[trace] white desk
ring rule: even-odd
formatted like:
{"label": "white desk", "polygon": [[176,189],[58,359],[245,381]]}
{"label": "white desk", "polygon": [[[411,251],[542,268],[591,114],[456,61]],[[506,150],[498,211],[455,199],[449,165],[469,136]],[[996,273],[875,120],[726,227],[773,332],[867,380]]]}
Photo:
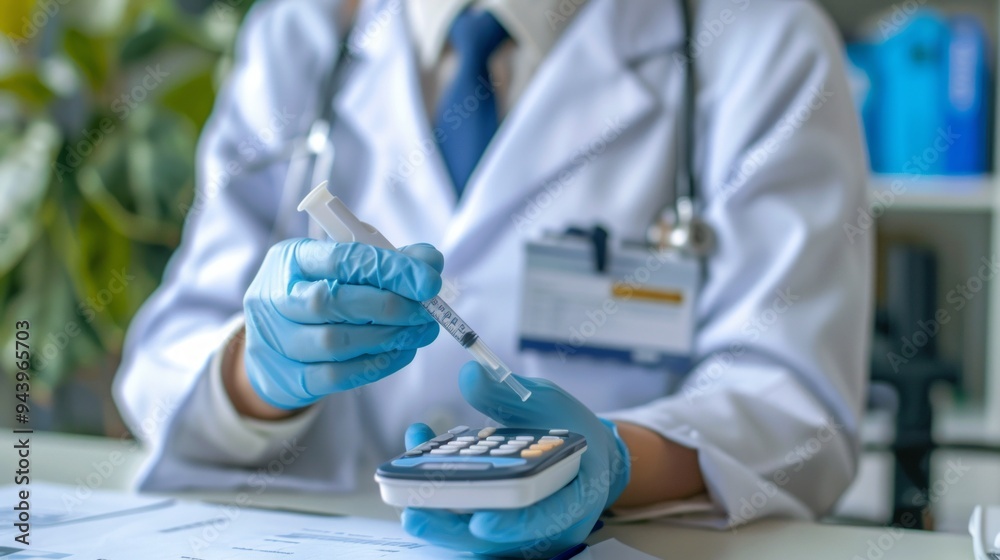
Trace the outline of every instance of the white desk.
{"label": "white desk", "polygon": [[[719,532],[680,528],[658,523],[607,526],[592,537],[593,543],[614,537],[631,546],[659,557],[689,560],[704,559],[725,559],[894,560],[944,560],[972,558],[971,539],[964,536],[867,528],[858,528],[785,521],[764,521],[740,529],[736,532]],[[117,490],[126,490],[146,454],[130,441],[37,432],[31,436],[31,467],[33,480]],[[252,499],[253,505],[320,513],[335,513],[385,519],[397,519],[398,513],[378,500],[376,484],[366,477],[360,493],[345,495],[306,495],[266,492]],[[16,463],[13,447],[16,439],[4,428],[0,438],[0,472],[5,483],[9,483]],[[224,502],[234,499],[236,493],[212,492],[181,494],[179,497]]]}

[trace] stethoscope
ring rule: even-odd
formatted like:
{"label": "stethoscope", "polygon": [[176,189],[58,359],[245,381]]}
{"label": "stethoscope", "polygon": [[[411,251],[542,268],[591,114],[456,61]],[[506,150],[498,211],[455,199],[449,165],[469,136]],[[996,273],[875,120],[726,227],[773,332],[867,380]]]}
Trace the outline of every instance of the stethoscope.
{"label": "stethoscope", "polygon": [[692,18],[688,0],[680,0],[684,29],[684,43],[685,74],[682,106],[684,113],[679,120],[684,123],[679,127],[676,158],[677,168],[675,176],[675,193],[673,202],[659,213],[659,218],[647,229],[647,243],[664,251],[672,250],[691,257],[705,258],[714,250],[716,241],[714,229],[699,216],[697,186],[694,161],[696,101],[696,83],[695,60],[691,43]]}
{"label": "stethoscope", "polygon": [[[662,209],[647,230],[647,242],[651,247],[700,259],[708,256],[715,249],[716,237],[711,226],[699,216],[697,179],[694,175],[694,154],[696,102],[695,63],[690,39],[692,26],[691,11],[688,0],[680,0],[684,30],[683,47],[686,62],[682,105],[684,113],[679,119],[674,199]],[[287,158],[289,165],[284,181],[278,215],[273,233],[276,242],[288,231],[288,223],[296,213],[292,211],[297,205],[302,195],[315,185],[330,178],[336,151],[330,138],[334,116],[332,99],[347,68],[351,63],[354,46],[349,34],[341,48],[333,67],[321,89],[319,109],[307,135],[295,140],[283,151],[254,164],[252,168],[261,168]],[[310,230],[310,235],[320,237],[322,232]]]}

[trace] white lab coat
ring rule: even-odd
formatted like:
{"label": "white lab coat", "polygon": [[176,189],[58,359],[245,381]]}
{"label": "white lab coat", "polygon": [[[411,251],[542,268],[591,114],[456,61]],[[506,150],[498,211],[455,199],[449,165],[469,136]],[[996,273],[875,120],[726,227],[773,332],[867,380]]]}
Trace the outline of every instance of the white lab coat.
{"label": "white lab coat", "polygon": [[[572,21],[507,117],[458,203],[434,146],[402,5],[392,1],[363,2],[358,18],[357,52],[334,103],[336,160],[330,181],[332,191],[399,245],[429,241],[445,254],[445,274],[461,287],[455,308],[519,374],[550,378],[599,413],[640,424],[697,450],[711,499],[736,522],[768,515],[809,517],[829,510],[855,474],[871,329],[871,232],[850,240],[843,229],[866,203],[866,163],[836,31],[814,4],[795,0],[703,0],[694,27],[698,74],[696,162],[704,199],[704,216],[718,232],[718,250],[709,258],[698,308],[694,371],[668,372],[579,357],[566,360],[516,349],[524,242],[543,231],[600,222],[617,238],[641,239],[657,211],[671,200],[683,71],[676,59],[684,35],[677,2],[658,0],[589,0]],[[220,96],[199,150],[198,197],[163,284],[132,324],[115,391],[127,421],[155,450],[141,483],[146,489],[262,485],[255,465],[221,465],[199,460],[198,441],[176,428],[204,399],[195,398],[228,320],[242,310],[242,297],[271,242],[287,161],[263,163],[309,129],[321,80],[334,62],[341,34],[336,1],[272,0],[255,5],[240,36],[236,68]],[[469,357],[452,339],[443,335],[401,372],[358,390],[329,397],[299,443],[302,455],[281,463],[280,477],[266,477],[268,487],[337,492],[353,487],[361,460],[385,459],[401,450],[404,428],[413,421],[480,426],[485,419],[465,404],[457,389],[457,370]],[[307,235],[306,217],[296,213],[286,236]]]}

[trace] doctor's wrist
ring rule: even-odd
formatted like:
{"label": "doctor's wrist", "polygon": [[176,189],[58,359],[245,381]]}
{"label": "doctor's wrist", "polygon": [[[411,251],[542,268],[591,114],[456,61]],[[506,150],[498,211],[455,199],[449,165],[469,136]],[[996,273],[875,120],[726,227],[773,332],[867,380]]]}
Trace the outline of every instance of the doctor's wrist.
{"label": "doctor's wrist", "polygon": [[616,422],[619,436],[628,450],[631,468],[628,484],[615,503],[614,507],[640,507],[670,501],[687,499],[705,492],[705,484],[700,468],[697,451],[674,442],[645,427],[624,422]]}
{"label": "doctor's wrist", "polygon": [[275,421],[290,418],[305,409],[291,410],[280,409],[269,404],[261,398],[253,387],[246,372],[245,361],[245,330],[241,329],[239,333],[231,338],[227,343],[221,365],[221,377],[228,397],[237,412],[242,416],[254,419]]}

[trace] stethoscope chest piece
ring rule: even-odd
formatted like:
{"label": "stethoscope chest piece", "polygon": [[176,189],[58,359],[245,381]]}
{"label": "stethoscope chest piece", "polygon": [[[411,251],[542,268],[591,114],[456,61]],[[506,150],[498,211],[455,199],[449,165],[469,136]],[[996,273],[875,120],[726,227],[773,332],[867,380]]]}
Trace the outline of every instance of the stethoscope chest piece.
{"label": "stethoscope chest piece", "polygon": [[704,258],[713,252],[716,246],[716,238],[713,228],[696,214],[692,200],[686,196],[677,199],[675,207],[666,209],[660,220],[650,226],[647,232],[647,237],[649,244],[664,251],[675,251],[697,258]]}

